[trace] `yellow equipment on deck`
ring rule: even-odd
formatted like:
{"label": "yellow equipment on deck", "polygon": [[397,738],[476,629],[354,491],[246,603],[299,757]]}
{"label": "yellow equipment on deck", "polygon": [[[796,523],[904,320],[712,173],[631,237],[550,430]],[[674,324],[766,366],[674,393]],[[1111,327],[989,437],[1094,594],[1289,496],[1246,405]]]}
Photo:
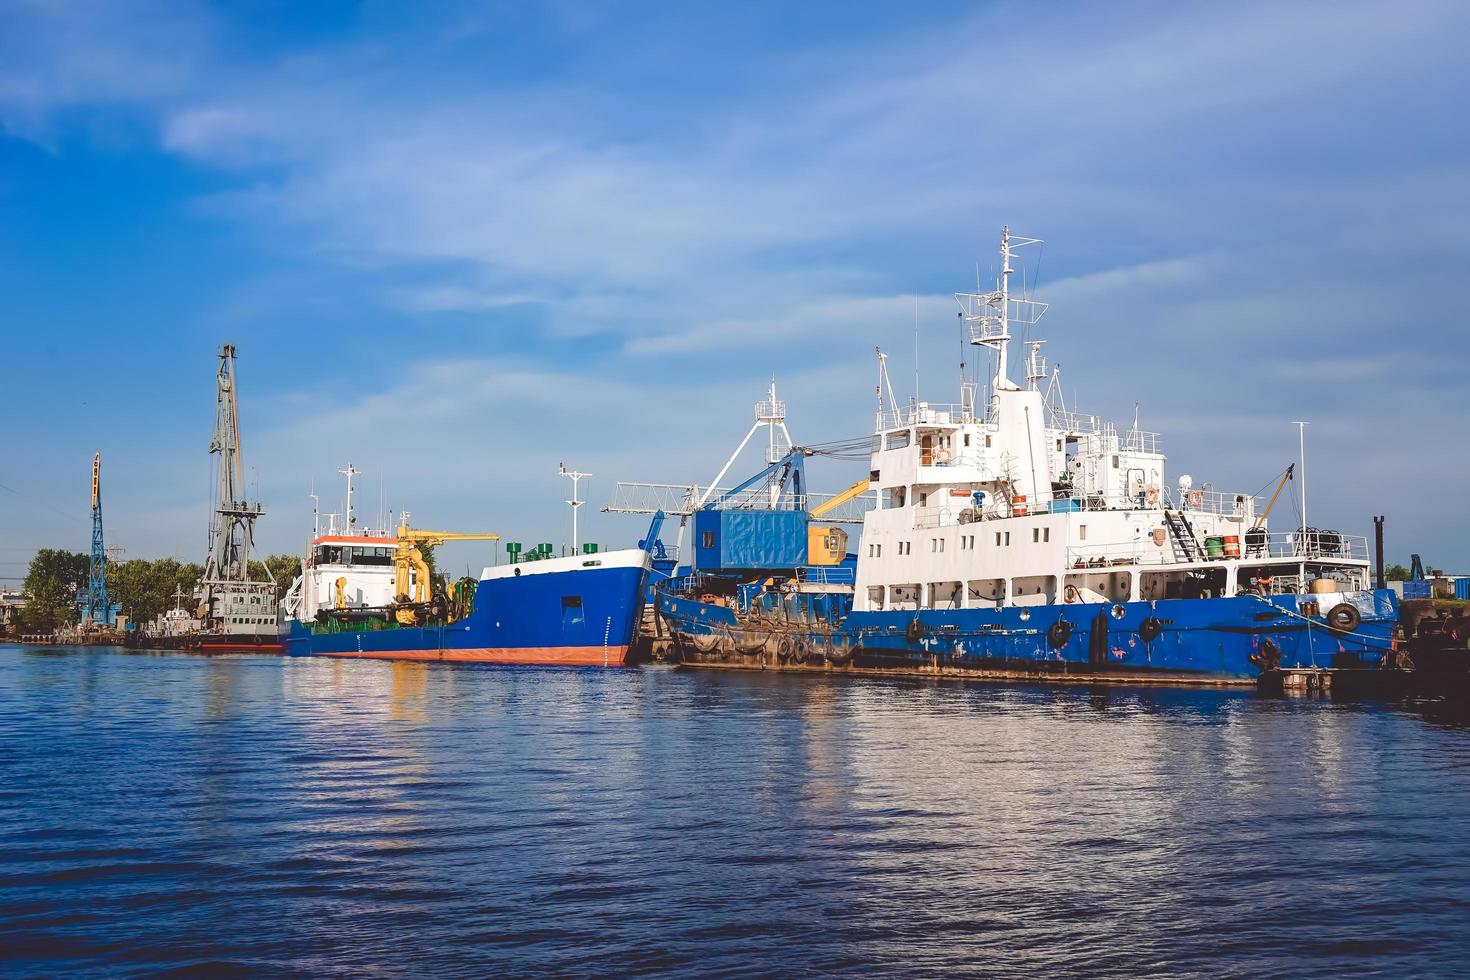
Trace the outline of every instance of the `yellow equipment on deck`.
{"label": "yellow equipment on deck", "polygon": [[[397,530],[397,541],[393,557],[395,572],[395,618],[401,625],[412,625],[420,620],[420,611],[430,602],[430,573],[419,546],[438,547],[449,541],[480,540],[499,540],[499,534],[460,533],[414,529],[401,524]],[[410,598],[410,582],[413,594]]]}
{"label": "yellow equipment on deck", "polygon": [[[848,532],[840,527],[810,525],[808,529],[808,564],[815,566],[834,566],[839,564],[846,555]],[[863,479],[837,495],[812,509],[809,513],[810,519],[817,519],[868,491],[870,484],[869,479]]]}

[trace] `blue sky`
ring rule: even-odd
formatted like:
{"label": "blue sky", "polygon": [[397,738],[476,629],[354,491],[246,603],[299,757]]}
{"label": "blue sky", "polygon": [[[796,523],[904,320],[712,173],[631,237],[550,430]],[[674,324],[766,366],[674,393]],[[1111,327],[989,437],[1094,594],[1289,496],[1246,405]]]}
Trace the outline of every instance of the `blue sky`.
{"label": "blue sky", "polygon": [[[640,522],[593,513],[616,480],[707,480],[749,425],[750,405],[776,373],[798,442],[861,436],[869,429],[875,344],[891,351],[902,397],[910,387],[916,295],[926,399],[952,401],[957,350],[952,294],[991,266],[999,226],[1046,239],[1037,294],[1054,304],[1040,331],[1081,408],[1162,430],[1172,473],[1254,492],[1296,456],[1294,418],[1308,418],[1311,522],[1368,534],[1372,513],[1389,514],[1389,557],[1470,567],[1461,502],[1469,360],[1459,288],[1470,253],[1470,148],[1461,101],[1470,87],[1470,9],[1461,4],[384,4],[0,3],[0,321],[3,327],[5,449],[0,464],[0,561],[19,562],[36,546],[86,547],[89,457],[103,450],[109,539],[133,556],[202,557],[207,525],[214,349],[238,344],[245,456],[268,512],[258,538],[268,550],[298,550],[310,526],[309,482],[335,511],[341,465],[352,459],[374,510],[379,486],[420,524],[560,542],[568,533],[559,460],[591,472],[583,524],[609,545],[635,539]],[[816,462],[813,479],[837,490],[863,467]]]}

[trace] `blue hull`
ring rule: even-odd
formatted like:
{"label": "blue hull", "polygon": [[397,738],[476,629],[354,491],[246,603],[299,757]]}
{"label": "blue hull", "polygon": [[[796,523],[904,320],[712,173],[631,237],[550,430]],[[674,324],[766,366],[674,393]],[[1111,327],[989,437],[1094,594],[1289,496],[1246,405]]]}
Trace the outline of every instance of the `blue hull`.
{"label": "blue hull", "polygon": [[[1352,605],[1361,621],[1349,631],[1332,630],[1310,604],[1321,597],[1292,595],[1099,604],[1077,604],[989,609],[858,612],[828,618],[819,607],[786,604],[772,633],[790,638],[789,650],[778,640],[764,643],[751,621],[741,622],[729,608],[661,594],[659,611],[681,643],[680,656],[688,662],[733,665],[742,659],[764,667],[838,666],[1027,677],[1071,675],[1127,680],[1145,679],[1213,683],[1254,682],[1266,668],[1379,668],[1392,650],[1398,615],[1397,599],[1390,590],[1341,593],[1329,601]],[[830,604],[831,596],[796,597]],[[765,614],[760,621],[766,629],[773,617]]]}
{"label": "blue hull", "polygon": [[626,662],[641,614],[645,571],[642,567],[611,567],[486,578],[478,584],[472,611],[461,620],[442,626],[384,628],[326,632],[294,620],[283,637],[287,654],[524,664],[618,665]]}

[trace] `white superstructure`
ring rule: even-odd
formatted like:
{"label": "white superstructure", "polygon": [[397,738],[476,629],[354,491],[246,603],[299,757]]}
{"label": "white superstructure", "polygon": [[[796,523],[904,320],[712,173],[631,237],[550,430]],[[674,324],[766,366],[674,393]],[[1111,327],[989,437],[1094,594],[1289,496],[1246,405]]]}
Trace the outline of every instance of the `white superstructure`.
{"label": "white superstructure", "polygon": [[397,539],[388,535],[367,533],[355,535],[321,535],[311,541],[303,568],[282,602],[282,608],[288,619],[312,620],[321,609],[345,612],[384,608],[394,603],[395,571],[392,561]]}
{"label": "white superstructure", "polygon": [[976,406],[976,384],[962,381],[959,404],[912,402],[901,410],[891,392],[882,355],[870,478],[879,506],[867,513],[860,542],[855,609],[948,609],[1227,596],[1241,593],[1332,592],[1368,588],[1367,539],[1311,530],[1285,535],[1268,533],[1254,495],[1219,492],[1184,475],[1170,484],[1156,433],[1117,426],[1064,408],[1055,374],[1048,376],[1039,341],[1029,341],[1024,388],[1007,376],[1011,326],[1039,322],[1047,305],[1009,294],[1014,249],[1038,240],[1002,235],[1000,280],[994,292],[956,294],[973,345],[993,351],[997,367],[985,406]]}

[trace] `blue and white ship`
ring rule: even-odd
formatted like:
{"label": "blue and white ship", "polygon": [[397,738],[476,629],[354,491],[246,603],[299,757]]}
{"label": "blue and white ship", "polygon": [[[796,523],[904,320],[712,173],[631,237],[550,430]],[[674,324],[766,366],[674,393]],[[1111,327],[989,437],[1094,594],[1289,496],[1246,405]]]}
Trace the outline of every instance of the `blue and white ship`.
{"label": "blue and white ship", "polygon": [[1183,476],[1170,484],[1157,434],[1116,425],[1066,408],[1055,371],[1048,375],[1039,341],[1028,341],[1025,385],[1009,379],[1008,355],[1013,325],[1038,323],[1047,305],[1009,293],[1014,251],[1037,240],[1002,233],[1000,278],[994,291],[956,294],[972,345],[992,352],[996,371],[982,401],[975,380],[962,382],[958,404],[915,402],[900,410],[879,353],[879,400],[871,446],[870,487],[876,499],[864,518],[853,585],[846,591],[791,567],[785,576],[766,568],[737,590],[720,589],[718,570],[705,569],[683,588],[660,588],[659,612],[686,664],[798,669],[888,670],[993,677],[1059,677],[1204,683],[1248,682],[1275,668],[1374,668],[1392,651],[1398,607],[1392,591],[1371,589],[1367,539],[1307,527],[1283,535],[1267,528],[1269,508],[1251,494],[1222,492]]}
{"label": "blue and white ship", "polygon": [[354,470],[350,465],[346,532],[315,533],[296,578],[281,605],[280,636],[287,654],[531,665],[617,666],[627,664],[643,610],[645,583],[652,562],[645,548],[599,551],[590,545],[557,557],[546,544],[523,554],[519,545],[506,544],[508,563],[486,566],[479,575],[450,584],[432,575],[423,550],[457,540],[496,540],[498,535],[426,531],[403,524],[392,532],[358,530],[351,515],[351,480]]}

